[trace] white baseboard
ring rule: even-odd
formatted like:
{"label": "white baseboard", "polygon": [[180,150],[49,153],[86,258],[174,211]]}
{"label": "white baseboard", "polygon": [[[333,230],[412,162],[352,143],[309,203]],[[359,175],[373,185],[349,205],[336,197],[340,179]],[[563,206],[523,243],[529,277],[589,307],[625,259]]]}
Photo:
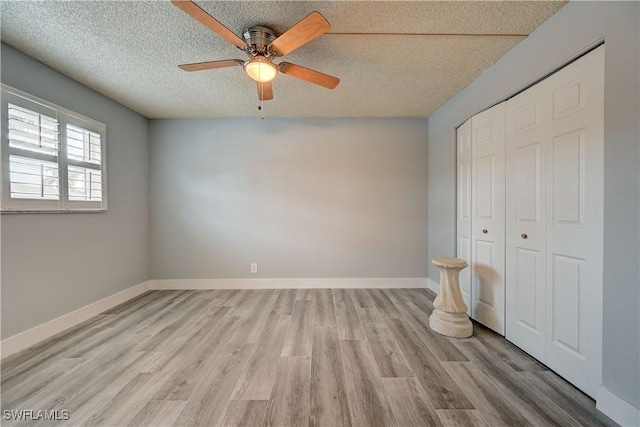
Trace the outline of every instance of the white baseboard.
{"label": "white baseboard", "polygon": [[151,289],[160,290],[218,289],[290,289],[335,288],[427,288],[427,278],[298,278],[257,278],[255,279],[176,279],[152,280]]}
{"label": "white baseboard", "polygon": [[6,357],[34,345],[63,331],[79,324],[101,313],[133,298],[149,290],[151,285],[150,281],[145,281],[115,294],[47,322],[3,340],[0,342],[0,353],[2,358]]}
{"label": "white baseboard", "polygon": [[640,409],[636,408],[610,391],[605,387],[599,386],[597,391],[596,400],[596,408],[614,421],[624,427],[636,427],[640,426]]}
{"label": "white baseboard", "polygon": [[426,278],[428,290],[429,289],[433,291],[437,294],[439,291],[439,282],[437,282],[429,278]]}

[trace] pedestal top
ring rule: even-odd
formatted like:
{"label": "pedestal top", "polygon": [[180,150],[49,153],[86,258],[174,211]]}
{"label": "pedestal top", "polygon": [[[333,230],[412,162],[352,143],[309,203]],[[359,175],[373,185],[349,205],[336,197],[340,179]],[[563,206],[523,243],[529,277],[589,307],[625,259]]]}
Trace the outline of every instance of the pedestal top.
{"label": "pedestal top", "polygon": [[438,267],[447,268],[458,268],[462,269],[468,266],[467,262],[464,259],[451,257],[437,257],[432,260],[432,264]]}

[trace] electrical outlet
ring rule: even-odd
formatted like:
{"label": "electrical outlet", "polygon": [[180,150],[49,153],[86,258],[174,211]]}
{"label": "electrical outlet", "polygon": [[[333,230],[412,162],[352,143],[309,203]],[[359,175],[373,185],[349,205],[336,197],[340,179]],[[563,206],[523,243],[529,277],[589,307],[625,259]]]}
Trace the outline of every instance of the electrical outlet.
{"label": "electrical outlet", "polygon": [[258,264],[256,263],[251,263],[250,266],[251,273],[255,273],[254,274],[258,272]]}

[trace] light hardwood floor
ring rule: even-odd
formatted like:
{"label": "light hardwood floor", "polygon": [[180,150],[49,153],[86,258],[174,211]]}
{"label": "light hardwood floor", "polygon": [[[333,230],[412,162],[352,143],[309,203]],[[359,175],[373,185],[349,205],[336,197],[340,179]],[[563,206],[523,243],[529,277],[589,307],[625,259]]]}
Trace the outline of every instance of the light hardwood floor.
{"label": "light hardwood floor", "polygon": [[599,426],[616,424],[595,410],[595,402],[498,335],[477,324],[472,338],[460,340],[446,338],[431,331],[428,324],[434,294],[429,291],[414,289],[321,289],[299,290],[152,291],[104,313],[75,328],[3,361],[1,390],[3,410],[69,410],[68,421],[2,421],[2,425],[172,426],[414,426],[435,425],[458,426]]}

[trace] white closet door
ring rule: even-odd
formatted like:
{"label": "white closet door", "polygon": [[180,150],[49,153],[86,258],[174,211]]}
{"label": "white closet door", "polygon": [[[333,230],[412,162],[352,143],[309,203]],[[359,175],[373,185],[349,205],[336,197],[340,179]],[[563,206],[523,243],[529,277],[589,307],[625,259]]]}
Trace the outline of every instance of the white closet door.
{"label": "white closet door", "polygon": [[489,109],[472,117],[472,251],[473,255],[472,274],[472,317],[500,334],[504,334],[505,301],[504,276],[505,238],[505,107],[503,102]]}
{"label": "white closet door", "polygon": [[506,173],[507,179],[506,192],[506,337],[525,351],[545,363],[546,330],[545,321],[545,293],[546,197],[545,178],[546,150],[545,130],[547,122],[546,83],[542,82],[506,102]]}
{"label": "white closet door", "polygon": [[549,143],[547,151],[547,201],[547,364],[593,398],[601,378],[603,251],[603,129],[604,107],[604,47],[600,47],[547,79],[547,95],[550,118],[548,126]]}
{"label": "white closet door", "polygon": [[[457,247],[456,257],[465,259],[470,266],[472,262],[471,221],[471,165],[472,161],[471,138],[471,120],[469,120],[457,129]],[[471,314],[471,267],[461,270],[459,277],[460,288],[463,299],[468,308],[467,314]]]}

